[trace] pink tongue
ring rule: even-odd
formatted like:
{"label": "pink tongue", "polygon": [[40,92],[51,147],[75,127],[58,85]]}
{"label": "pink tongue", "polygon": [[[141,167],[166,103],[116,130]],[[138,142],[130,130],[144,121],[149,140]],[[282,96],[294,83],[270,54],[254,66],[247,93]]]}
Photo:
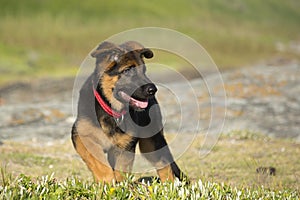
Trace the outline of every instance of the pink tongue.
{"label": "pink tongue", "polygon": [[130,104],[131,104],[139,108],[146,108],[148,105],[148,101],[139,101],[131,97],[130,100]]}
{"label": "pink tongue", "polygon": [[119,94],[124,100],[128,102],[132,105],[136,107],[144,109],[145,108],[148,106],[148,101],[140,101],[131,97],[122,91],[120,91]]}

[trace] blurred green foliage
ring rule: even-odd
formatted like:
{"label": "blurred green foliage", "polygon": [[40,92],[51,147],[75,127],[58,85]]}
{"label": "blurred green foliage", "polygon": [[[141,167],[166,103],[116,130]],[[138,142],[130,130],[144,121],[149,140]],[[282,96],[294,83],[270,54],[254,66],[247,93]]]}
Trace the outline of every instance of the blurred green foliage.
{"label": "blurred green foliage", "polygon": [[288,45],[292,41],[300,41],[300,28],[299,24],[300,18],[300,2],[296,0],[266,0],[262,1],[258,0],[215,0],[211,1],[197,0],[161,1],[157,0],[147,1],[122,1],[112,0],[108,1],[98,0],[83,1],[75,0],[28,0],[24,1],[14,0],[0,0],[0,84],[12,80],[46,76],[74,76],[78,67],[88,52],[100,42],[114,34],[133,28],[149,26],[156,26],[174,29],[190,36],[202,44],[221,69],[241,66],[250,64],[276,56],[292,58],[299,58],[300,56],[292,51],[279,51],[276,44]]}

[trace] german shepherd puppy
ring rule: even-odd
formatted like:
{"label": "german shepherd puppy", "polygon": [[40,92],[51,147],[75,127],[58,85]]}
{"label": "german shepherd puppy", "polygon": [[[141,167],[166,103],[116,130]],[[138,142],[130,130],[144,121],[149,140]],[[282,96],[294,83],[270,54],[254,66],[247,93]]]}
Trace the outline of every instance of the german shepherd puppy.
{"label": "german shepherd puppy", "polygon": [[91,53],[92,57],[96,58],[96,65],[94,71],[85,82],[80,91],[78,106],[78,115],[72,129],[72,139],[74,147],[92,172],[96,180],[105,182],[120,181],[124,178],[124,173],[131,171],[133,164],[135,153],[136,145],[139,144],[140,151],[147,160],[154,165],[161,180],[161,181],[172,180],[177,177],[181,180],[186,178],[174,161],[163,134],[162,116],[156,99],[154,95],[157,91],[156,87],[145,74],[146,68],[143,58],[153,58],[153,52],[136,42],[131,41],[118,45],[108,42],[101,43],[95,51]]}

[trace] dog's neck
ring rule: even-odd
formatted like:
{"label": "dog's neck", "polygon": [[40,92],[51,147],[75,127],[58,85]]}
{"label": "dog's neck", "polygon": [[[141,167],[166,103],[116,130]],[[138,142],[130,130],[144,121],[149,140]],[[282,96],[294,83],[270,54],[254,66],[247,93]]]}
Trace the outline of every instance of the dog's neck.
{"label": "dog's neck", "polygon": [[93,92],[96,99],[99,104],[104,111],[111,116],[115,118],[120,118],[126,114],[126,110],[122,110],[121,112],[116,112],[118,111],[113,110],[109,104],[105,102],[104,97],[103,99],[101,93],[96,90],[98,89],[93,88]]}

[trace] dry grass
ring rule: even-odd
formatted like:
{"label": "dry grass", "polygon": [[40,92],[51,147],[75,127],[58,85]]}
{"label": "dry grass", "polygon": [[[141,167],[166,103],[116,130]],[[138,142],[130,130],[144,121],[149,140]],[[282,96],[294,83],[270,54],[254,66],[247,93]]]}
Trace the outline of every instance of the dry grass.
{"label": "dry grass", "polygon": [[[259,187],[263,185],[266,188],[276,189],[280,190],[288,188],[290,189],[299,190],[300,173],[300,162],[298,158],[300,151],[300,144],[287,139],[272,139],[250,131],[233,131],[220,137],[216,145],[206,157],[202,158],[199,152],[201,149],[203,138],[198,136],[194,141],[192,145],[177,162],[182,169],[195,181],[199,179],[203,181],[224,182],[229,185],[241,187]],[[92,180],[92,176],[85,165],[75,151],[70,140],[65,141],[56,141],[43,144],[36,142],[5,142],[0,147],[0,158],[2,167],[4,168],[15,177],[23,173],[29,176],[35,177],[55,173],[55,177],[60,180],[64,180],[73,175],[84,180]],[[259,167],[269,167],[271,166],[276,168],[276,175],[272,176],[267,174],[258,174],[255,170]]]}
{"label": "dry grass", "polygon": [[[174,4],[170,1],[132,2],[109,1],[105,2],[93,1],[70,1],[64,4],[57,0],[38,2],[30,0],[25,3],[13,0],[2,5],[0,9],[0,83],[28,78],[44,76],[74,76],[79,65],[92,48],[102,41],[114,34],[137,27],[152,26],[164,27],[177,30],[190,36],[203,45],[221,69],[236,67],[257,62],[275,56],[294,58],[299,58],[298,54],[289,49],[290,42],[299,40],[299,28],[298,24],[300,17],[297,8],[300,4],[292,0],[279,2],[269,1],[237,1],[230,3],[223,1],[205,1],[201,2],[189,1],[179,1]],[[285,47],[284,51],[278,50],[276,46],[279,43]],[[166,57],[161,60],[173,59]],[[185,67],[178,63],[178,67]]]}

